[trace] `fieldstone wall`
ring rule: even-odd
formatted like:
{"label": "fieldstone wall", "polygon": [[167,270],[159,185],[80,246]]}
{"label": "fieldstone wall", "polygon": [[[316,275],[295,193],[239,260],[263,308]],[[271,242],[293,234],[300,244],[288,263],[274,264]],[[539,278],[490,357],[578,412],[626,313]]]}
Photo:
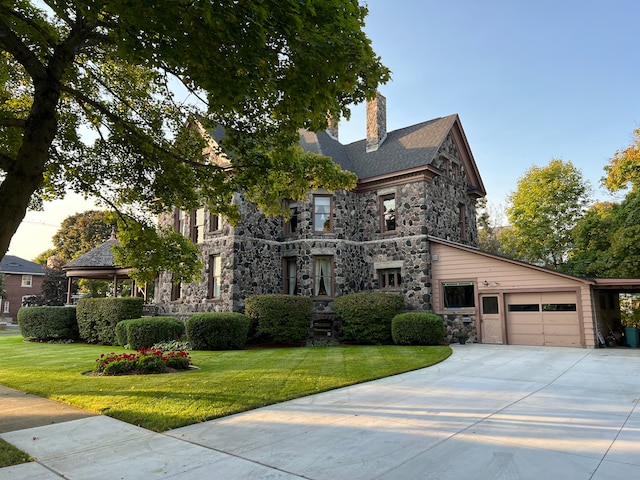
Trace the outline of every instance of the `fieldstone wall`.
{"label": "fieldstone wall", "polygon": [[446,336],[450,343],[460,343],[456,336],[460,333],[464,333],[468,338],[465,342],[469,343],[473,343],[477,342],[478,336],[477,332],[475,315],[461,314],[439,314],[443,317],[445,325]]}
{"label": "fieldstone wall", "polygon": [[[181,316],[203,311],[243,311],[245,299],[253,295],[283,292],[283,270],[285,258],[296,258],[298,294],[313,297],[314,258],[318,256],[333,257],[333,279],[334,296],[378,289],[378,269],[401,268],[402,284],[392,291],[400,293],[405,297],[407,309],[429,311],[433,309],[429,244],[428,235],[466,244],[477,245],[474,201],[467,194],[466,176],[452,138],[448,137],[435,158],[434,165],[444,173],[430,180],[422,176],[408,178],[405,184],[361,192],[334,191],[332,214],[333,231],[316,233],[313,229],[313,192],[309,192],[305,202],[298,202],[298,224],[295,232],[286,235],[283,219],[265,217],[255,205],[235,196],[243,219],[235,228],[223,222],[219,231],[205,233],[201,248],[204,261],[201,281],[182,286],[181,299],[170,301],[171,284],[169,274],[162,275],[156,287],[156,303],[160,304],[163,313]],[[213,299],[207,299],[208,255],[220,255],[222,262],[221,295]],[[388,232],[381,231],[380,196],[394,194],[396,201],[396,230]],[[314,298],[315,311],[318,316],[329,315],[333,312],[332,298]],[[460,208],[465,211],[466,237],[462,235]],[[455,333],[453,323],[447,330]]]}

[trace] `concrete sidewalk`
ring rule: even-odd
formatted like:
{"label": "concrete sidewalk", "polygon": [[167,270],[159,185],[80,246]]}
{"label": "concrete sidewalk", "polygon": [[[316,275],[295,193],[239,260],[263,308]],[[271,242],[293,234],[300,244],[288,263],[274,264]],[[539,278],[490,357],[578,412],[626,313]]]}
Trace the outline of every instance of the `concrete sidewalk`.
{"label": "concrete sidewalk", "polygon": [[13,389],[0,385],[0,434],[13,431],[60,423],[96,415],[92,412]]}
{"label": "concrete sidewalk", "polygon": [[472,479],[552,479],[559,478],[603,480],[640,477],[640,349],[586,349],[477,345],[454,346],[453,357],[434,367],[296,400],[158,434],[101,415],[3,433],[0,437],[38,458],[38,462],[0,469],[0,478],[39,480],[68,479],[249,479]]}

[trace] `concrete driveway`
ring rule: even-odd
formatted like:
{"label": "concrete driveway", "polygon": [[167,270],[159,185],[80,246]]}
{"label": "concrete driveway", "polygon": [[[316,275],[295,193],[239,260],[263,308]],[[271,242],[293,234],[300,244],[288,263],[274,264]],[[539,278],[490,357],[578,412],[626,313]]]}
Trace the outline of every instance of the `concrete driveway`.
{"label": "concrete driveway", "polygon": [[587,479],[602,480],[640,477],[640,350],[624,349],[589,350],[566,348],[476,345],[454,346],[454,355],[437,366],[352,387],[345,388],[159,434],[101,416],[1,434],[2,438],[37,457],[39,462],[1,469],[0,478],[40,480],[60,479],[172,479],[404,479]]}

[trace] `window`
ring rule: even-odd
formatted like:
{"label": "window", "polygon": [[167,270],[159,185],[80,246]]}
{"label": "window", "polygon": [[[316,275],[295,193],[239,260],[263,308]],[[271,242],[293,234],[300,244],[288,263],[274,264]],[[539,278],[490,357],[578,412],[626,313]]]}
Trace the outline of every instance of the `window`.
{"label": "window", "polygon": [[187,217],[187,213],[177,208],[174,212],[174,228],[179,234],[184,235],[185,231]]}
{"label": "window", "polygon": [[314,260],[314,296],[332,296],[332,279],[333,261],[332,257],[316,257]]}
{"label": "window", "polygon": [[450,164],[449,160],[445,157],[441,157],[441,160],[442,164],[441,168],[443,171],[445,176],[448,177],[450,176]]}
{"label": "window", "polygon": [[461,203],[459,205],[459,220],[461,240],[465,241],[466,239],[467,241],[467,229],[466,212],[466,208],[465,204]]}
{"label": "window", "polygon": [[298,293],[297,288],[297,259],[294,257],[290,258],[284,258],[283,275],[283,290],[284,294],[295,295]]}
{"label": "window", "polygon": [[331,219],[331,196],[314,196],[314,231],[319,232],[327,232],[332,230]]}
{"label": "window", "polygon": [[32,284],[33,280],[32,275],[24,274],[26,275],[22,275],[22,279],[21,284],[22,287],[32,287]]}
{"label": "window", "polygon": [[4,308],[3,313],[10,313],[10,303],[9,301],[5,301],[4,304]]}
{"label": "window", "polygon": [[172,286],[170,296],[170,300],[173,301],[178,300],[181,296],[181,284],[179,283],[174,283],[173,278],[172,276]]}
{"label": "window", "polygon": [[542,304],[542,311],[553,312],[576,312],[577,308],[576,304]]}
{"label": "window", "polygon": [[511,312],[539,312],[540,310],[540,305],[538,304],[510,304],[508,307],[508,311]]}
{"label": "window", "polygon": [[379,289],[392,289],[399,288],[402,282],[400,268],[396,269],[390,269],[378,270]]}
{"label": "window", "polygon": [[221,290],[221,259],[219,255],[210,255],[209,258],[208,286],[208,298],[215,298],[220,296]]}
{"label": "window", "polygon": [[201,209],[193,210],[191,213],[189,221],[190,229],[190,239],[196,244],[204,242],[204,231],[205,211],[202,207]]}
{"label": "window", "polygon": [[220,229],[220,225],[219,216],[215,214],[211,213],[209,215],[209,232],[215,232],[219,230]]}
{"label": "window", "polygon": [[444,307],[452,309],[461,308],[471,308],[475,306],[474,295],[474,286],[473,282],[448,282],[443,283]]}
{"label": "window", "polygon": [[391,194],[380,197],[380,209],[382,217],[381,218],[382,231],[384,232],[396,230],[396,202],[395,195]]}
{"label": "window", "polygon": [[298,227],[298,202],[294,201],[288,201],[289,216],[289,220],[285,224],[285,234],[296,234]]}
{"label": "window", "polygon": [[482,313],[490,315],[499,314],[498,300],[498,296],[491,296],[489,297],[482,297]]}

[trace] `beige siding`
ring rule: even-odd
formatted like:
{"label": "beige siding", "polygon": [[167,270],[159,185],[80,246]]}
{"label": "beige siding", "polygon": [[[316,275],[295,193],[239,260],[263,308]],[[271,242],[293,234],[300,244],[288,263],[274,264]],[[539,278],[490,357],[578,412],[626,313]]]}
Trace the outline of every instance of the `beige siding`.
{"label": "beige siding", "polygon": [[[560,318],[550,319],[556,322],[557,326],[549,325],[550,332],[555,330],[560,343],[592,347],[596,345],[593,321],[593,310],[589,284],[578,279],[566,277],[525,265],[451,246],[433,242],[431,246],[432,262],[432,281],[434,310],[443,312],[441,283],[449,281],[473,281],[476,285],[476,299],[483,293],[509,294],[535,292],[574,292],[577,306],[578,325],[568,326]],[[544,344],[535,342],[534,338],[540,339],[539,326],[535,326],[531,319],[522,313],[521,324],[515,327],[517,335],[528,336],[530,344]]]}

